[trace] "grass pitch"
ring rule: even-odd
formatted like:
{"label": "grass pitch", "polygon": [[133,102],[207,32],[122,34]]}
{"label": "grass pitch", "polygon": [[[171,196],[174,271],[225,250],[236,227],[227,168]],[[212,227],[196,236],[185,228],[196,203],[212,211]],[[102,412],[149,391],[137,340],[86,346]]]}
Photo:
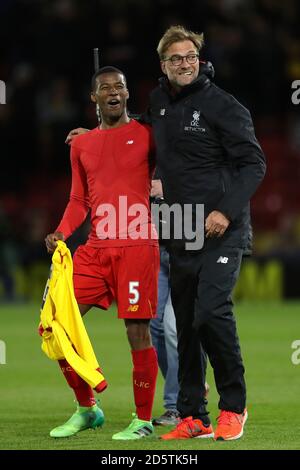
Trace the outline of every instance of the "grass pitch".
{"label": "grass pitch", "polygon": [[[123,450],[128,449],[163,450],[244,449],[300,449],[300,412],[299,401],[300,379],[300,365],[294,365],[291,360],[293,350],[291,345],[294,340],[300,340],[300,303],[246,303],[240,303],[235,308],[246,371],[249,416],[243,439],[231,442],[217,442],[199,439],[165,442],[153,437],[137,441],[121,442],[111,440],[112,434],[126,427],[131,420],[131,414],[134,410],[131,383],[131,360],[123,322],[117,319],[114,310],[104,312],[94,309],[86,317],[85,321],[99,360],[109,384],[108,389],[99,397],[106,416],[106,422],[102,430],[87,430],[71,438],[57,440],[49,437],[49,431],[66,420],[74,411],[73,393],[66,384],[56,364],[48,359],[40,349],[40,339],[36,332],[39,316],[39,305],[13,305],[0,307],[0,339],[6,344],[6,365],[0,365],[0,449],[68,449]],[[217,399],[211,369],[207,376],[211,387],[209,398],[209,409],[213,425],[218,414]],[[163,380],[159,377],[153,414],[157,416],[163,412],[162,399]],[[157,436],[170,428],[155,428]]]}

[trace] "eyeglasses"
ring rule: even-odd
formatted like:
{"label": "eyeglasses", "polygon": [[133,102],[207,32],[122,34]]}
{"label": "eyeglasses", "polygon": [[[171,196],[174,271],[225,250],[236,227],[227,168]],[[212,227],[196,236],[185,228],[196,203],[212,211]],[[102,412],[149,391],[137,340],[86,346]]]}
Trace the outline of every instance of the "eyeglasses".
{"label": "eyeglasses", "polygon": [[189,54],[185,56],[176,55],[163,59],[163,61],[171,61],[172,65],[177,66],[181,65],[182,64],[184,59],[186,59],[187,63],[190,64],[195,64],[197,61],[199,57],[199,54],[196,54],[192,53],[194,54]]}

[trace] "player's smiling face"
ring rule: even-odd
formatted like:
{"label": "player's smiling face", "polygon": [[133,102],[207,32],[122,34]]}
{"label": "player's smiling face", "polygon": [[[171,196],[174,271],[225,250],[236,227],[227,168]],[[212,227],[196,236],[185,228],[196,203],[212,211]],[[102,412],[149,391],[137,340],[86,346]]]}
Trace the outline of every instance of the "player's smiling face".
{"label": "player's smiling face", "polygon": [[96,89],[92,96],[99,106],[102,120],[119,120],[126,110],[127,100],[129,96],[125,78],[122,74],[109,72],[111,73],[104,73],[98,76],[96,80]]}
{"label": "player's smiling face", "polygon": [[178,91],[183,87],[189,84],[196,79],[199,73],[199,61],[197,57],[195,63],[189,63],[186,57],[188,56],[195,59],[195,55],[198,55],[198,50],[192,41],[188,40],[181,41],[171,44],[164,55],[167,60],[173,58],[176,64],[176,59],[182,58],[180,65],[176,65],[170,60],[161,61],[161,67],[164,74],[166,74],[172,86]]}

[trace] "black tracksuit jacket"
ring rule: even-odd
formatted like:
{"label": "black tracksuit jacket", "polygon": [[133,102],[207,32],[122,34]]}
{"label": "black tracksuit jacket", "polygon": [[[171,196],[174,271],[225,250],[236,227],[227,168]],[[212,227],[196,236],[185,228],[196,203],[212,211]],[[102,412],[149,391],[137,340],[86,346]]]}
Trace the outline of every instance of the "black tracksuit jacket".
{"label": "black tracksuit jacket", "polygon": [[[197,79],[175,96],[170,91],[166,77],[159,79],[159,86],[153,90],[150,96],[150,105],[145,119],[152,125],[157,148],[157,165],[163,184],[165,201],[169,204],[177,203],[184,204],[204,204],[205,218],[212,210],[218,210],[227,216],[231,222],[222,239],[222,243],[231,246],[247,247],[249,238],[250,220],[249,202],[263,178],[266,170],[265,157],[255,136],[252,120],[249,111],[232,96],[212,83],[213,69],[204,64]],[[205,246],[215,243],[214,239],[206,239]]]}

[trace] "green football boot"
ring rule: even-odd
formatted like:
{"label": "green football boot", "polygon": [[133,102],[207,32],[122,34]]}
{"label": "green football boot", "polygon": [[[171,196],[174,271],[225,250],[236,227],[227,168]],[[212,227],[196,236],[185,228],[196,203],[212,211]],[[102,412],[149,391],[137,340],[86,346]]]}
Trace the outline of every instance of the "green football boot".
{"label": "green football boot", "polygon": [[96,405],[89,407],[83,407],[78,405],[76,411],[70,418],[66,423],[51,430],[50,436],[56,438],[60,438],[69,437],[75,435],[79,432],[90,428],[95,429],[98,427],[102,427],[104,423],[104,414],[102,410]]}
{"label": "green football boot", "polygon": [[154,428],[151,421],[146,421],[138,419],[135,413],[132,413],[133,419],[129,426],[124,430],[113,435],[112,438],[114,440],[135,440],[150,436],[154,434]]}

